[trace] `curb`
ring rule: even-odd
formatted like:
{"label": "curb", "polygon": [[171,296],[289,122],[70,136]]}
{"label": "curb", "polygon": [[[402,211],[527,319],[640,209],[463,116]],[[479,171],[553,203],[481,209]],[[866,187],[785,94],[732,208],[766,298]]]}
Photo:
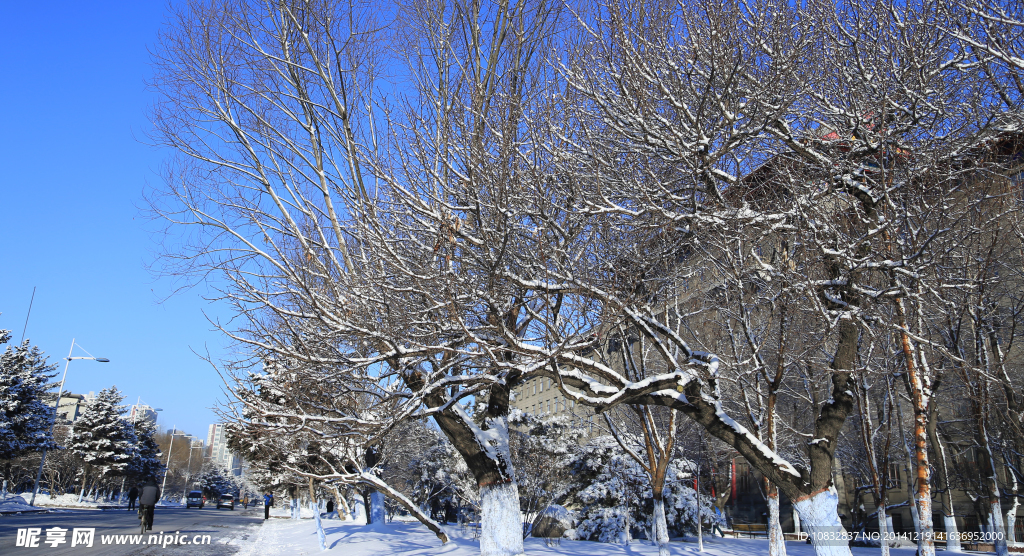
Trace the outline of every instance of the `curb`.
{"label": "curb", "polygon": [[9,511],[0,511],[0,516],[12,515],[29,514],[37,514],[48,513],[51,511],[47,509],[39,509],[37,510],[31,510]]}

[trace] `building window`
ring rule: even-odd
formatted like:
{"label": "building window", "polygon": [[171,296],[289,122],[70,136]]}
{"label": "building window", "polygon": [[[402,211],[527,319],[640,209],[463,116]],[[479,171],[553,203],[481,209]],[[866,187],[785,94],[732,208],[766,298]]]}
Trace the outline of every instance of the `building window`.
{"label": "building window", "polygon": [[901,487],[900,473],[899,464],[890,462],[888,470],[887,485],[886,484],[887,489],[900,489]]}

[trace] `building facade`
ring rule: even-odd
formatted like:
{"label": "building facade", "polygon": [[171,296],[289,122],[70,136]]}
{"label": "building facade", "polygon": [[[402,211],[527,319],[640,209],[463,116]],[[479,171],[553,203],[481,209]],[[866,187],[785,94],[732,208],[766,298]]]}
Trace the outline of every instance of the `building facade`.
{"label": "building facade", "polygon": [[208,452],[207,456],[210,461],[224,466],[237,476],[241,476],[243,464],[242,459],[237,453],[232,452],[228,446],[225,423],[217,423],[209,425],[207,440]]}
{"label": "building facade", "polygon": [[[86,396],[78,394],[64,392],[61,396],[57,409],[57,424],[73,424],[81,415],[87,402]],[[55,403],[51,398],[45,402],[50,407],[54,407]]]}
{"label": "building facade", "polygon": [[155,425],[157,421],[157,413],[155,409],[148,405],[144,404],[135,404],[131,406],[129,413],[129,419],[134,423],[144,419]]}

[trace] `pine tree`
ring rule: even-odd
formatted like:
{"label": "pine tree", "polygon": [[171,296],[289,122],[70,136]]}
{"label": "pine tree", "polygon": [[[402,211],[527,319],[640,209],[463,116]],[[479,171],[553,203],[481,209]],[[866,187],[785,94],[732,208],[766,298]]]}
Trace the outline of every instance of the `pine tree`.
{"label": "pine tree", "polygon": [[155,438],[156,430],[155,423],[147,419],[142,419],[133,424],[135,440],[131,458],[126,469],[126,474],[130,480],[140,482],[149,479],[155,479],[162,474],[164,466],[161,460],[161,451]]}
{"label": "pine tree", "polygon": [[[35,451],[58,448],[52,438],[51,429],[53,411],[43,400],[49,388],[48,383],[53,376],[55,366],[47,363],[46,358],[37,347],[31,347],[26,340],[21,346],[8,347],[0,357],[0,459],[4,460],[4,479],[11,479],[9,471],[11,460]],[[6,344],[10,338],[10,331],[0,329],[0,344]]]}
{"label": "pine tree", "polygon": [[125,398],[114,386],[103,390],[87,404],[81,416],[74,424],[70,448],[82,457],[86,467],[83,482],[90,476],[94,478],[119,476],[125,473],[133,456],[135,439],[130,425],[121,417],[125,412],[125,407],[119,403]]}
{"label": "pine tree", "polygon": [[224,465],[214,463],[207,463],[204,467],[200,474],[197,478],[197,482],[207,497],[214,497],[224,494],[229,494],[235,492],[239,488],[233,476]]}

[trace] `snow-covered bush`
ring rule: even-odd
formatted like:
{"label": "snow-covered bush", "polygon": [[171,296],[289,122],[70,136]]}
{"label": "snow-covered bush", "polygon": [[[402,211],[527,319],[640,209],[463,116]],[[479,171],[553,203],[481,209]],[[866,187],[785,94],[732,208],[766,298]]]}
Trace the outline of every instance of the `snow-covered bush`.
{"label": "snow-covered bush", "polygon": [[[647,476],[637,463],[624,453],[611,436],[601,436],[588,443],[571,463],[573,479],[567,499],[569,504],[577,507],[578,524],[574,535],[576,539],[618,543],[640,536],[650,539],[654,504],[651,488]],[[695,532],[698,514],[707,527],[716,520],[712,499],[694,492],[689,461],[678,459],[668,467],[664,491],[666,518],[670,536],[681,536]]]}
{"label": "snow-covered bush", "polygon": [[479,496],[474,479],[465,462],[451,443],[441,435],[437,435],[437,442],[420,457],[412,460],[410,467],[417,477],[412,485],[412,494],[410,498],[422,508],[428,511],[436,505],[443,506],[447,501],[458,507],[469,505],[476,507],[479,505]]}
{"label": "snow-covered bush", "polygon": [[524,516],[524,523],[532,523],[537,515],[551,504],[559,494],[565,490],[571,478],[569,471],[572,462],[580,448],[579,439],[585,436],[585,430],[566,415],[533,415],[514,408],[510,414],[510,452],[516,473],[516,480],[520,497],[520,506]]}
{"label": "snow-covered bush", "polygon": [[[671,463],[667,471],[664,494],[666,518],[670,534],[674,536],[695,535],[698,516],[704,526],[705,531],[710,530],[710,526],[716,522],[722,526],[726,525],[721,515],[715,512],[712,497],[698,494],[693,487],[692,463],[687,461],[678,460]],[[645,493],[645,509],[651,505],[649,488]],[[645,528],[650,529],[649,517],[651,513],[646,511],[648,518]]]}

